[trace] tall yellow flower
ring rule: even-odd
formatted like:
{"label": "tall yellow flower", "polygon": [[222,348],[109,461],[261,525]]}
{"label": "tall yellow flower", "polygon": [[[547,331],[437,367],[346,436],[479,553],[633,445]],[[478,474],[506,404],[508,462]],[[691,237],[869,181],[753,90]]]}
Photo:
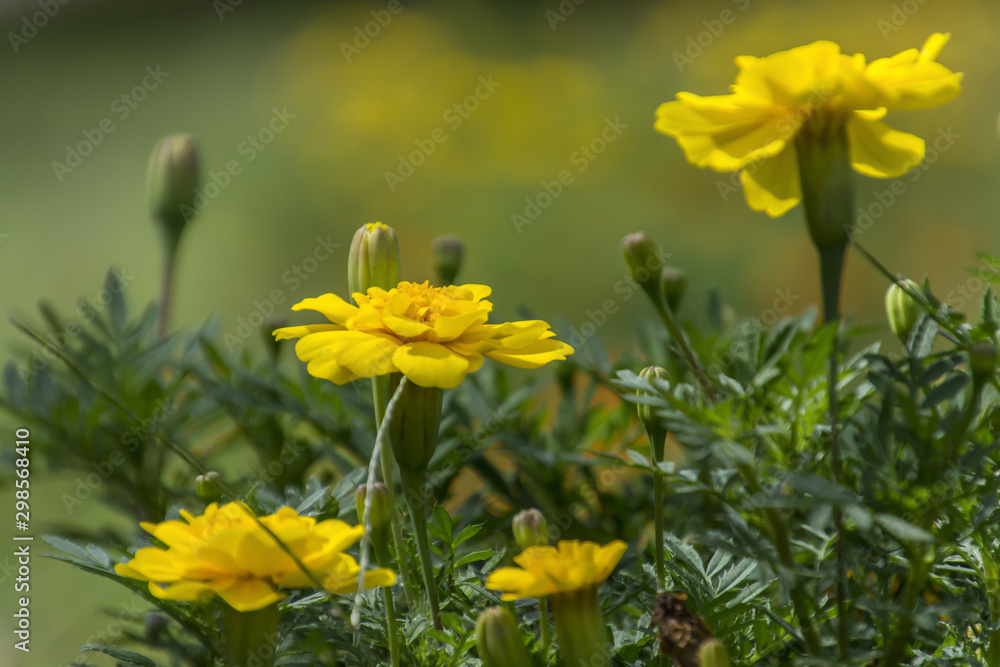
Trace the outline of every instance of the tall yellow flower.
{"label": "tall yellow flower", "polygon": [[574,353],[570,345],[551,339],[554,335],[546,322],[537,320],[490,324],[486,323],[493,304],[485,299],[492,292],[488,286],[480,285],[434,287],[427,283],[404,282],[387,291],[377,287],[353,295],[357,307],[332,294],[307,299],[293,306],[293,310],[316,310],[325,316],[331,323],[281,328],[273,332],[277,339],[301,338],[295,347],[299,359],[307,363],[310,375],[342,384],[358,379],[399,372],[420,387],[453,388],[460,384],[467,374],[478,370],[486,357],[520,368],[536,368]]}
{"label": "tall yellow flower", "polygon": [[597,595],[598,586],[612,573],[627,548],[626,543],[617,540],[603,546],[587,541],[561,541],[555,546],[530,546],[513,559],[520,567],[506,567],[495,570],[486,580],[486,587],[503,592],[501,599],[506,601],[524,598],[546,597],[552,602],[553,620],[560,642],[562,657],[567,667],[581,667],[592,664],[597,655],[607,658],[610,649],[607,643],[607,632]]}
{"label": "tall yellow flower", "polygon": [[[312,581],[283,549],[254,520],[250,510],[242,503],[233,502],[223,505],[211,503],[200,517],[181,510],[182,520],[171,520],[157,524],[145,522],[140,525],[168,548],[146,547],[138,550],[130,562],[114,566],[119,575],[149,582],[150,593],[161,599],[190,601],[214,595],[220,596],[234,609],[240,612],[256,611],[278,602],[286,596],[277,589],[312,587]],[[361,538],[363,528],[332,519],[318,522],[313,518],[301,516],[288,506],[259,520],[277,536],[331,593],[348,593],[356,590],[359,567],[356,560],[342,551]],[[372,587],[393,585],[396,576],[389,569],[374,569],[365,573],[365,586]]]}
{"label": "tall yellow flower", "polygon": [[742,56],[735,59],[739,72],[729,95],[702,97],[688,92],[677,93],[677,100],[662,104],[657,111],[656,130],[676,138],[690,163],[722,172],[738,171],[749,207],[777,218],[803,199],[796,145],[797,134],[809,126],[845,126],[852,167],[861,174],[881,178],[898,177],[923,161],[924,141],[920,138],[894,129],[881,121],[888,109],[927,109],[945,103],[960,93],[962,76],[935,61],[950,35],[935,33],[920,50],[914,48],[867,64],[864,54],[846,55],[834,42],[820,41],[762,58]]}

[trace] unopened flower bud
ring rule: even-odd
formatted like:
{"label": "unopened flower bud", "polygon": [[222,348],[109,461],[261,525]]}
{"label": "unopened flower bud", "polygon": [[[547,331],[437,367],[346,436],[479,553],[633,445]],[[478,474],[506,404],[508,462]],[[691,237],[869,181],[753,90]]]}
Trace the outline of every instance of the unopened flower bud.
{"label": "unopened flower bud", "polygon": [[434,265],[439,277],[440,282],[445,285],[454,284],[458,274],[462,266],[464,246],[460,238],[454,235],[446,235],[435,238],[432,243]]}
{"label": "unopened flower bud", "polygon": [[724,645],[713,639],[710,639],[701,645],[699,652],[699,661],[700,667],[731,667],[731,663],[728,652]]}
{"label": "unopened flower bud", "polygon": [[221,500],[223,493],[220,483],[221,477],[219,473],[214,471],[209,471],[196,477],[196,491],[199,497],[207,503],[217,502]]}
{"label": "unopened flower bud", "polygon": [[167,627],[167,620],[162,614],[155,612],[150,612],[145,615],[143,623],[145,637],[147,641],[154,644],[158,642],[163,632]]}
{"label": "unopened flower bud", "polygon": [[997,349],[991,342],[983,341],[971,345],[969,350],[970,362],[970,366],[974,379],[981,381],[987,379],[993,375],[997,360]]}
{"label": "unopened flower bud", "polygon": [[659,295],[659,276],[663,264],[657,247],[653,240],[646,234],[642,232],[628,234],[622,241],[622,247],[624,258],[633,279],[649,293]]}
{"label": "unopened flower bud", "polygon": [[[909,337],[923,310],[918,302],[894,283],[888,290],[885,298],[887,315],[890,328],[896,336],[905,342]],[[910,279],[904,279],[903,283],[912,291],[919,293],[921,289],[919,285]]]}
{"label": "unopened flower bud", "polygon": [[687,276],[685,270],[672,266],[664,266],[661,272],[660,283],[661,292],[669,308],[674,312],[678,309],[687,286]]}
{"label": "unopened flower bud", "polygon": [[152,216],[161,229],[169,243],[176,244],[186,224],[196,213],[195,202],[196,190],[200,182],[199,163],[196,146],[192,136],[187,134],[176,134],[163,137],[156,145],[150,159],[147,174],[147,196]]}
{"label": "unopened flower bud", "polygon": [[371,485],[363,484],[358,487],[355,496],[356,507],[359,524],[364,524],[366,505],[370,497],[372,504],[370,514],[371,526],[375,529],[390,525],[392,509],[387,487],[383,483],[375,481]]}
{"label": "unopened flower bud", "polygon": [[[640,421],[648,436],[655,461],[662,461],[664,445],[667,432],[663,426],[653,406],[643,403],[637,403],[637,410]],[[658,380],[669,383],[669,375],[665,369],[657,366],[645,367],[638,376],[649,381]],[[653,396],[658,395],[638,389],[637,396]]]}
{"label": "unopened flower bud", "polygon": [[482,612],[476,621],[476,636],[478,652],[484,667],[528,667],[530,663],[523,642],[522,635],[513,616],[501,607],[491,607]]}
{"label": "unopened flower bud", "polygon": [[348,259],[348,281],[351,294],[358,293],[365,294],[370,287],[378,287],[388,290],[397,286],[399,282],[400,252],[395,230],[381,222],[365,224],[358,230],[353,238]]}
{"label": "unopened flower bud", "polygon": [[533,508],[520,511],[513,519],[512,524],[513,533],[516,543],[522,548],[547,545],[549,541],[546,520],[539,510]]}

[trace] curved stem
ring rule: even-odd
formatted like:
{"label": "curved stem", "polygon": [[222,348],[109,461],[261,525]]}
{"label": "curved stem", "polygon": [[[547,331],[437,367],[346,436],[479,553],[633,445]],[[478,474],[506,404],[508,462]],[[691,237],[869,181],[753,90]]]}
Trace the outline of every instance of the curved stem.
{"label": "curved stem", "polygon": [[670,335],[679,346],[685,358],[710,401],[714,402],[715,396],[708,378],[694,354],[681,330],[677,324],[670,309],[662,302],[661,298],[653,298],[654,304]]}

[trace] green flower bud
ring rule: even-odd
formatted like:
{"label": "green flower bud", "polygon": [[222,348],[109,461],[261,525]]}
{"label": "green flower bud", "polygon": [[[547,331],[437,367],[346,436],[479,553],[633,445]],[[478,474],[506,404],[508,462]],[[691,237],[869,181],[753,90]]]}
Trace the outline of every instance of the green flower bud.
{"label": "green flower bud", "polygon": [[[922,306],[895,283],[887,291],[885,299],[887,315],[890,328],[896,336],[905,342],[909,337],[923,310]],[[904,279],[903,283],[909,288],[919,294],[921,290],[920,286],[912,280]]]}
{"label": "green flower bud", "polygon": [[971,345],[969,350],[970,360],[970,365],[974,379],[981,381],[985,380],[992,376],[997,362],[997,349],[991,342],[983,341]]}
{"label": "green flower bud", "polygon": [[632,277],[647,293],[659,309],[662,304],[659,279],[663,264],[659,250],[651,238],[647,234],[640,232],[627,235],[622,242],[623,255]]}
{"label": "green flower bud", "polygon": [[221,477],[219,472],[211,471],[197,476],[195,484],[198,496],[207,503],[217,502],[221,500],[223,493],[220,483]]}
{"label": "green flower bud", "polygon": [[408,379],[395,406],[392,420],[389,426],[389,435],[395,459],[402,470],[412,473],[423,474],[436,449],[441,416],[443,393],[442,389],[431,387],[421,387]]}
{"label": "green flower bud", "polygon": [[512,526],[515,540],[521,548],[546,545],[549,543],[547,529],[547,522],[539,510],[533,508],[520,511],[513,519]]}
{"label": "green flower bud", "polygon": [[664,266],[661,273],[660,282],[661,291],[666,302],[671,311],[676,312],[680,304],[687,285],[687,276],[683,269],[672,266]]}
{"label": "green flower bud", "polygon": [[370,486],[364,483],[358,487],[355,496],[356,507],[359,525],[364,523],[364,516],[367,499],[370,494],[372,503],[370,519],[372,527],[376,529],[381,528],[390,524],[392,513],[392,508],[387,487],[382,482],[373,482]]}
{"label": "green flower bud", "polygon": [[348,280],[350,293],[366,293],[370,287],[379,287],[387,290],[398,286],[399,279],[400,252],[395,230],[381,222],[364,224],[356,233],[352,241],[348,262]]}
{"label": "green flower bud", "polygon": [[145,615],[143,623],[145,637],[147,641],[154,644],[158,642],[162,634],[167,628],[167,620],[162,614],[155,612],[150,612]]}
{"label": "green flower bud", "polygon": [[702,644],[699,651],[699,657],[700,667],[731,667],[731,662],[726,648],[716,640],[710,639]]}
{"label": "green flower bud", "polygon": [[160,226],[168,243],[176,244],[187,223],[195,214],[195,192],[200,182],[198,153],[192,136],[187,134],[165,136],[156,145],[149,161],[147,175],[147,197],[154,221]]}
{"label": "green flower bud", "polygon": [[464,245],[459,237],[454,235],[447,235],[435,238],[432,243],[434,265],[441,283],[445,285],[454,284],[462,265],[464,250]]}
{"label": "green flower bud", "polygon": [[[648,436],[653,454],[654,461],[662,461],[664,445],[667,433],[655,411],[655,407],[642,403],[637,403],[637,410],[640,421]],[[669,382],[669,375],[665,369],[657,366],[645,367],[638,376],[651,382],[657,380]],[[639,389],[636,395],[643,396],[657,395]]]}
{"label": "green flower bud", "polygon": [[482,612],[476,621],[476,636],[478,652],[484,667],[529,667],[530,663],[524,645],[522,635],[513,616],[501,607],[491,607]]}

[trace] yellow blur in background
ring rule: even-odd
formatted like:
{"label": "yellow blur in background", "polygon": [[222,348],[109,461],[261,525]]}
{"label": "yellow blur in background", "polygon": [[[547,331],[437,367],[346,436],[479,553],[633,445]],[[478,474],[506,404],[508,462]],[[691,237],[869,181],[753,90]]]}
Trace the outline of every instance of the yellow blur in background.
{"label": "yellow blur in background", "polygon": [[[725,94],[739,54],[761,56],[824,38],[873,59],[921,45],[932,32],[952,32],[940,62],[965,74],[963,94],[938,110],[892,113],[892,126],[928,139],[928,159],[892,192],[890,182],[858,177],[858,206],[870,219],[859,239],[889,267],[919,281],[927,275],[939,296],[975,315],[982,284],[969,281],[976,251],[999,252],[997,115],[1000,110],[1000,5],[990,0],[812,2],[745,0],[679,3],[552,0],[545,2],[237,2],[232,0],[137,3],[76,1],[44,11],[38,2],[11,2],[0,6],[3,95],[0,162],[0,297],[3,311],[34,321],[40,297],[71,317],[78,301],[97,298],[107,267],[120,265],[134,311],[157,295],[160,257],[144,196],[146,162],[155,142],[166,133],[192,132],[200,143],[204,176],[201,207],[182,243],[175,308],[175,325],[193,325],[218,312],[227,333],[311,295],[346,291],[346,256],[352,234],[361,224],[378,220],[396,227],[402,245],[404,280],[432,279],[429,242],[439,234],[458,233],[468,248],[461,281],[490,284],[501,320],[523,306],[565,334],[590,321],[614,352],[633,348],[635,319],[651,315],[645,300],[617,288],[627,273],[617,245],[626,233],[644,229],[691,278],[681,315],[696,319],[711,287],[746,317],[761,316],[779,299],[799,313],[818,301],[818,270],[799,207],[776,221],[748,209],[732,175],[691,168],[674,141],[653,131],[654,110],[678,91]],[[114,586],[36,558],[36,651],[25,661],[0,645],[0,664],[68,665],[89,636],[107,624],[94,610],[126,600]],[[885,281],[856,256],[848,264],[843,306],[862,322],[882,322]],[[54,475],[40,482],[52,499],[51,526],[67,524],[57,494],[73,481]],[[6,324],[0,330],[4,353],[26,342]],[[107,519],[96,502],[72,519],[95,522]],[[67,588],[88,590],[67,607]],[[254,349],[259,337],[238,337]],[[10,593],[0,596],[5,619]]]}

